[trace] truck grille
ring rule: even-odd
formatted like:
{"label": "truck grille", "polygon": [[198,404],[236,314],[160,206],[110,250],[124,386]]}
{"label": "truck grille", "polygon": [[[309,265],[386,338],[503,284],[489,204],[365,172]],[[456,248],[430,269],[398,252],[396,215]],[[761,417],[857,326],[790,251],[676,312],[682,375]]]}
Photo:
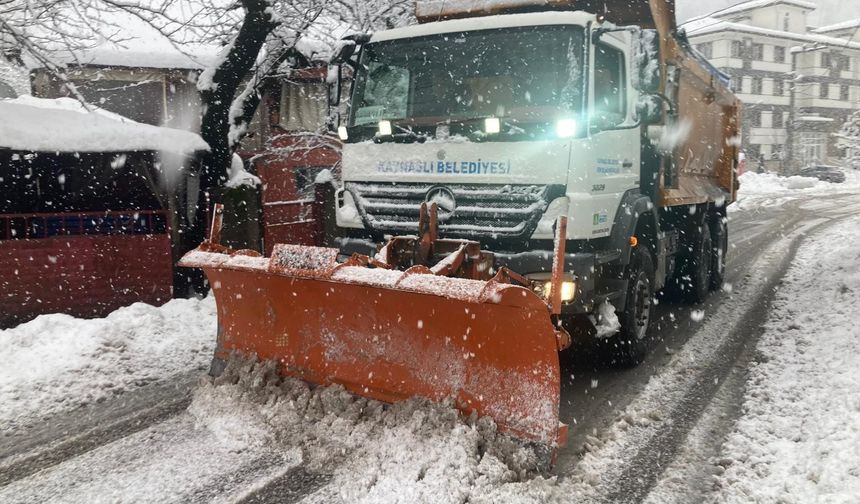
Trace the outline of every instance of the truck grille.
{"label": "truck grille", "polygon": [[562,186],[531,185],[447,185],[412,183],[363,183],[347,182],[344,187],[354,198],[365,226],[373,231],[396,234],[417,233],[420,204],[438,194],[452,196],[451,201],[443,196],[438,218],[440,233],[446,237],[527,238],[531,236],[552,197],[559,196],[564,192]]}

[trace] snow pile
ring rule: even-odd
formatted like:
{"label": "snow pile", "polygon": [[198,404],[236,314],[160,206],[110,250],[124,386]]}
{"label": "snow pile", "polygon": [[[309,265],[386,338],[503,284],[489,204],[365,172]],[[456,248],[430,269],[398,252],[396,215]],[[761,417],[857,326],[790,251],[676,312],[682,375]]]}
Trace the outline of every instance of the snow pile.
{"label": "snow pile", "polygon": [[615,307],[608,301],[604,301],[598,308],[598,322],[596,325],[597,332],[595,336],[597,338],[607,338],[613,336],[621,329],[621,325],[616,313]]}
{"label": "snow pile", "polygon": [[139,303],[118,309],[106,317],[97,319],[81,319],[62,314],[42,315],[31,321],[10,329],[0,331],[0,346],[4,351],[4,363],[0,368],[0,421],[4,430],[26,425],[43,418],[93,402],[97,402],[150,383],[169,381],[173,375],[207,366],[212,355],[216,325],[214,297],[201,300],[174,299],[160,307]]}
{"label": "snow pile", "polygon": [[208,150],[208,146],[199,135],[188,131],[143,124],[97,108],[90,113],[80,102],[70,98],[44,99],[29,96],[22,96],[17,98],[0,100],[0,146],[14,150],[56,152],[103,152],[158,151],[186,154],[201,150]]}
{"label": "snow pile", "polygon": [[832,183],[821,181],[815,178],[798,176],[782,177],[772,173],[757,173],[748,171],[739,177],[740,187],[736,204],[729,207],[731,211],[742,210],[748,210],[781,205],[802,196],[824,196],[841,193],[857,191],[860,187],[860,172],[846,171],[846,181],[842,183]]}
{"label": "snow pile", "polygon": [[808,242],[801,248],[775,300],[773,310],[759,345],[760,361],[751,371],[744,402],[744,413],[723,448],[723,454],[717,464],[726,470],[717,480],[719,491],[718,502],[855,502],[860,492],[860,372],[860,330],[856,323],[856,311],[860,303],[860,239],[856,232],[860,219],[854,218]]}
{"label": "snow pile", "polygon": [[301,448],[304,468],[313,471],[333,472],[333,482],[310,499],[314,502],[382,503],[389,502],[545,502],[549,499],[561,501],[561,492],[554,479],[546,479],[538,472],[546,460],[536,450],[522,445],[495,431],[495,426],[490,419],[463,418],[453,407],[416,398],[389,405],[350,394],[339,386],[311,388],[302,381],[278,378],[274,364],[233,358],[221,378],[203,378],[189,409],[200,425],[209,428],[225,446],[240,449],[277,445],[287,452]]}
{"label": "snow pile", "polygon": [[231,159],[231,164],[229,172],[229,179],[224,185],[229,188],[237,188],[242,186],[255,187],[259,186],[261,184],[261,180],[256,176],[246,171],[243,160],[239,155],[234,153]]}

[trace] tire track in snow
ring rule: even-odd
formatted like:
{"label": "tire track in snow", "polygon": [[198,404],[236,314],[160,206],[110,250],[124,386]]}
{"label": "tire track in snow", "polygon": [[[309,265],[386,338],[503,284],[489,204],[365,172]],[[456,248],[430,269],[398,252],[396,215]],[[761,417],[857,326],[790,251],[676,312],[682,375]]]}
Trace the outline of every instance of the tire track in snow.
{"label": "tire track in snow", "polygon": [[18,431],[3,434],[0,443],[0,486],[4,486],[97,448],[130,435],[185,411],[191,401],[190,390],[201,373],[197,371],[169,378],[169,382],[145,387],[116,397],[110,400],[44,419],[39,423]]}
{"label": "tire track in snow", "polygon": [[222,442],[208,429],[197,426],[195,418],[189,414],[181,414],[26,477],[0,488],[0,502],[9,503],[59,502],[74,503],[120,502],[159,503],[231,502],[231,496],[251,486],[263,475],[282,472],[285,468],[298,466],[302,459],[300,450],[286,451],[258,445],[244,446]]}
{"label": "tire track in snow", "polygon": [[[711,401],[746,345],[754,343],[758,332],[749,330],[757,328],[766,320],[767,306],[776,287],[787,269],[803,237],[831,220],[823,218],[808,221],[758,253],[740,289],[735,287],[735,294],[720,305],[697,333],[673,359],[671,366],[653,378],[641,395],[633,401],[613,428],[603,434],[603,439],[595,439],[592,459],[577,466],[572,475],[581,494],[594,502],[639,503],[647,496],[667,466],[672,462],[683,446],[687,436]],[[584,487],[582,481],[590,481]]]}

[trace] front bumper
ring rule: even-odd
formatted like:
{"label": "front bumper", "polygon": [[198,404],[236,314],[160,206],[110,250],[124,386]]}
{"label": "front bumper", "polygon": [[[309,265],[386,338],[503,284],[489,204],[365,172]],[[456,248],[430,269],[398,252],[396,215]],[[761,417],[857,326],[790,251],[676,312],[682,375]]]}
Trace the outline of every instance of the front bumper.
{"label": "front bumper", "polygon": [[[576,285],[576,293],[573,301],[562,305],[562,314],[567,315],[588,314],[593,312],[595,305],[608,296],[596,294],[597,285],[596,277],[600,268],[599,261],[596,255],[592,253],[573,253],[565,254],[564,271],[574,276]],[[552,272],[553,255],[551,250],[532,250],[518,253],[502,252],[494,252],[494,268],[505,267],[524,276],[539,273],[548,273]],[[377,241],[363,237],[338,237],[335,242],[340,251],[342,256],[348,257],[355,253],[372,256],[377,252]]]}
{"label": "front bumper", "polygon": [[[575,284],[575,295],[573,301],[562,305],[562,315],[587,314],[593,312],[595,296],[597,264],[595,255],[591,253],[572,253],[565,254],[564,267],[565,272],[574,276]],[[518,253],[494,252],[496,268],[505,267],[522,275],[531,275],[537,273],[551,273],[553,261],[553,252],[548,250],[534,250]]]}

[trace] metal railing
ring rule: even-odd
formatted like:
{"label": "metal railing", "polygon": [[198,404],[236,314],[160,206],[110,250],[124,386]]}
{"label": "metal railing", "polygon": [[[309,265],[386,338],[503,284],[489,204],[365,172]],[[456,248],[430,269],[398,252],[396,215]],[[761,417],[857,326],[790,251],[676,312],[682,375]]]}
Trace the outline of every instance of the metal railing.
{"label": "metal railing", "polygon": [[168,222],[166,212],[162,210],[132,210],[126,211],[78,212],[46,213],[18,213],[0,214],[0,240],[31,239],[40,239],[61,236],[113,235],[136,235],[163,234],[168,232]]}

